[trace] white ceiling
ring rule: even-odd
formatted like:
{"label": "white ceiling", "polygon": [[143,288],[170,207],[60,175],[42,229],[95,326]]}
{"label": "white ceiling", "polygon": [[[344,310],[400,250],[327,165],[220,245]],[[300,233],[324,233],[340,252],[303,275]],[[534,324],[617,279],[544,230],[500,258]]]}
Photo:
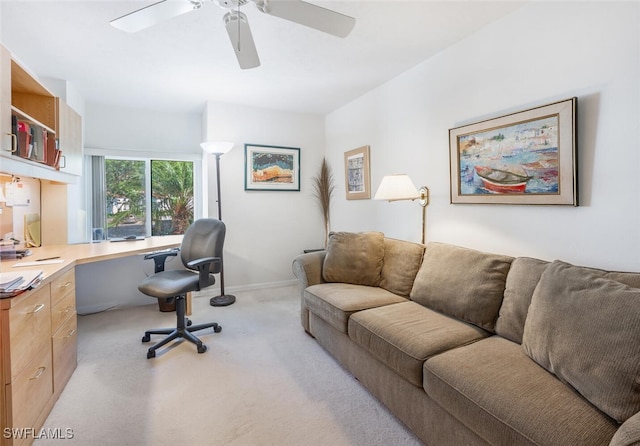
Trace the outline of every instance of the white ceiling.
{"label": "white ceiling", "polygon": [[347,38],[343,39],[261,13],[251,3],[241,7],[247,16],[262,64],[259,68],[245,71],[239,68],[222,22],[225,11],[212,2],[208,2],[201,8],[134,34],[123,32],[109,25],[110,20],[153,3],[158,0],[114,1],[60,1],[0,0],[1,40],[23,64],[39,76],[69,80],[87,102],[139,108],[188,112],[200,112],[208,100],[299,112],[327,113],[349,102],[521,6],[521,1],[360,1],[310,1],[316,4],[356,18],[355,28]]}

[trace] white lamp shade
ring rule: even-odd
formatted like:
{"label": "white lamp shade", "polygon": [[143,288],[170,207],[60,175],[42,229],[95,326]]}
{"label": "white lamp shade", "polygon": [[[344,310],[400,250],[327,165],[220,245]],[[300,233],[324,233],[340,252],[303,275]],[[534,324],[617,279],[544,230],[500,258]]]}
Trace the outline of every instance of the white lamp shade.
{"label": "white lamp shade", "polygon": [[208,141],[200,144],[203,150],[211,154],[224,154],[228,152],[233,148],[234,144],[233,142],[225,141]]}
{"label": "white lamp shade", "polygon": [[420,193],[408,175],[404,174],[397,174],[393,175],[384,176],[373,199],[378,200],[395,201],[400,200],[413,200],[421,198]]}

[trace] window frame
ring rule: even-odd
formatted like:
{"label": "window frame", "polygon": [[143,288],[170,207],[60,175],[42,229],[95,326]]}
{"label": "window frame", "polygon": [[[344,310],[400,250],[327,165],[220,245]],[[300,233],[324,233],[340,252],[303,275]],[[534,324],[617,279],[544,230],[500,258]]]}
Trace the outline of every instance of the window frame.
{"label": "window frame", "polygon": [[[106,158],[139,161],[145,161],[145,190],[151,191],[151,160],[168,161],[185,161],[193,163],[194,193],[194,220],[201,218],[204,212],[203,173],[203,154],[186,153],[151,152],[147,151],[85,148],[84,155],[89,156],[101,156]],[[145,236],[151,236],[151,198],[147,196],[147,210],[145,220]],[[85,179],[85,186],[87,191],[88,209],[92,208],[94,197],[91,178],[87,175]],[[95,227],[92,221],[93,217],[88,215],[89,228]]]}

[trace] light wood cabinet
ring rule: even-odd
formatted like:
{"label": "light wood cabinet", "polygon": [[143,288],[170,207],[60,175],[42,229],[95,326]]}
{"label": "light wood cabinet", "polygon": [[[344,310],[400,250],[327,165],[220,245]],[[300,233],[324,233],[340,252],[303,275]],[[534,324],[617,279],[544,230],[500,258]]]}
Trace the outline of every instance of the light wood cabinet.
{"label": "light wood cabinet", "polygon": [[77,366],[77,330],[75,269],[71,269],[51,282],[51,303],[52,307],[51,320],[52,346],[54,378],[54,389],[55,399],[57,399]]}
{"label": "light wood cabinet", "polygon": [[[38,432],[77,365],[77,324],[75,296],[75,271],[73,267],[61,272],[36,288],[12,298],[0,300],[0,331],[2,335],[0,360],[2,377],[1,406],[2,435],[0,442],[3,446],[30,445]],[[5,429],[14,429],[16,436],[6,435]]]}
{"label": "light wood cabinet", "polygon": [[82,139],[82,118],[76,111],[59,98],[56,98],[57,122],[57,133],[59,148],[62,152],[63,159],[60,165],[60,169],[65,172],[76,175],[82,175],[83,162],[82,158],[83,154]]}
{"label": "light wood cabinet", "polygon": [[12,133],[11,124],[11,57],[9,51],[0,44],[0,153],[6,154],[11,152],[16,149],[17,139]]}
{"label": "light wood cabinet", "polygon": [[[10,51],[0,45],[0,155],[3,159],[2,172],[67,183],[76,181],[76,177],[82,174],[82,118],[73,110],[43,85],[24,67],[11,57]],[[62,159],[63,154],[67,159]]]}

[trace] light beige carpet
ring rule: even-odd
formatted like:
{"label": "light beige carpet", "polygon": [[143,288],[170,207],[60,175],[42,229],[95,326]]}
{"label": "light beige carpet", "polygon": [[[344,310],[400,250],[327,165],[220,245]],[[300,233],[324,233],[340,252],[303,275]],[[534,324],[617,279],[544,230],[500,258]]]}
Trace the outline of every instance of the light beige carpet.
{"label": "light beige carpet", "polygon": [[35,445],[61,444],[96,445],[247,445],[330,445],[405,446],[422,444],[412,434],[310,337],[304,333],[299,321],[299,295],[295,285],[258,291],[237,292],[237,303],[227,307],[210,307],[208,293],[194,298],[194,324],[212,321],[219,322],[223,328],[220,334],[208,329],[197,334],[209,348],[207,352],[198,354],[194,345],[183,341],[159,352],[156,358],[146,359],[147,344],[140,342],[145,329],[175,326],[175,313],[160,313],[155,300],[148,306],[117,310],[79,317],[78,367],[46,422],[45,429],[72,430],[72,440],[36,440]]}

